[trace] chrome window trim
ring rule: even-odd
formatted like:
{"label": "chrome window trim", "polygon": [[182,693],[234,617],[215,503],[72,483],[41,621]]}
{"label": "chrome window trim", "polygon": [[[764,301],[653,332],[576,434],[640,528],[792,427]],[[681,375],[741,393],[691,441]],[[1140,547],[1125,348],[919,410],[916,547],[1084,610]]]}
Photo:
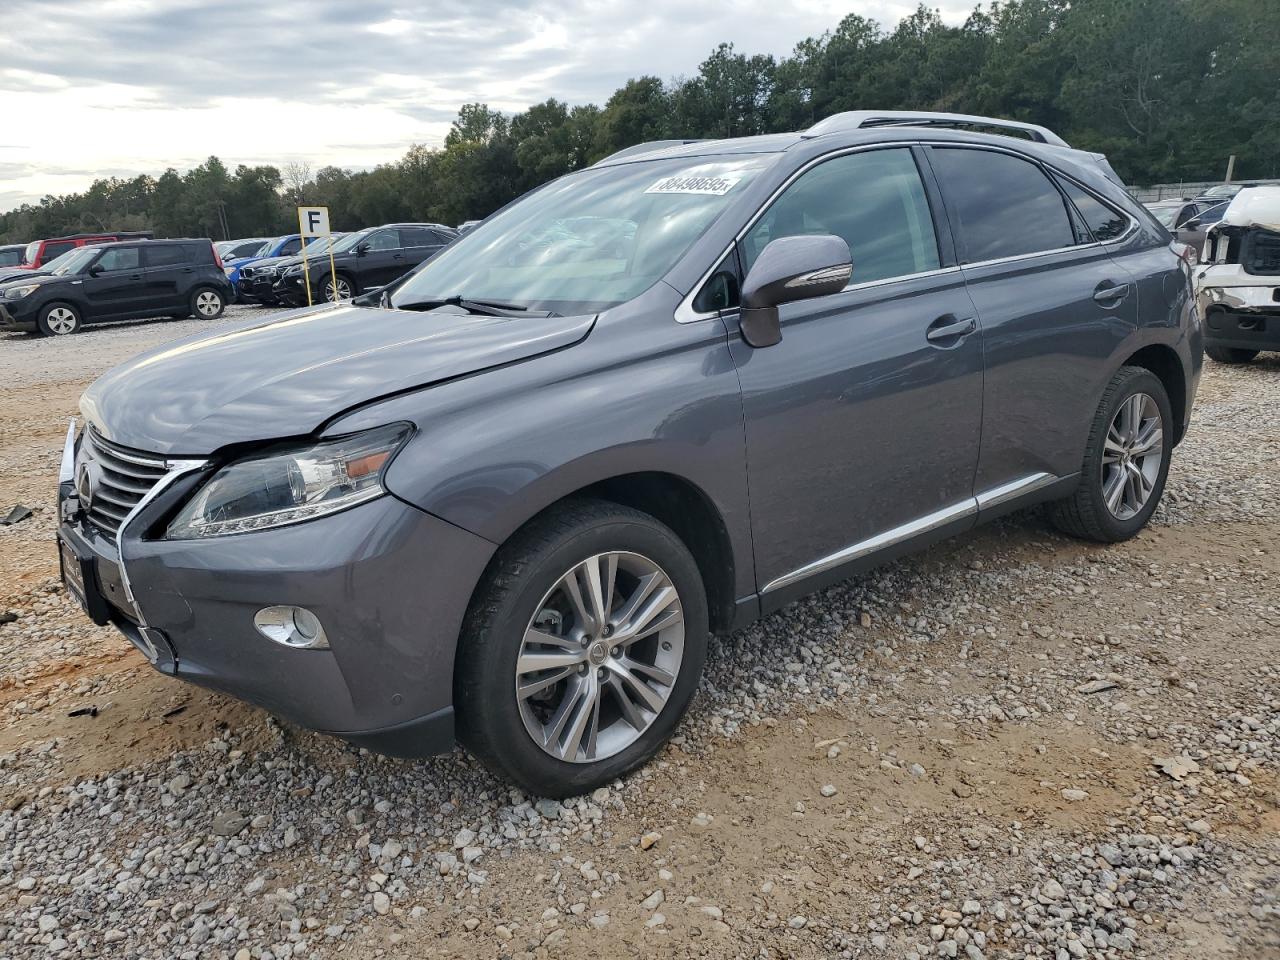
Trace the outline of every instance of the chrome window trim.
{"label": "chrome window trim", "polygon": [[[717,268],[779,196],[800,176],[818,164],[843,155],[872,150],[919,146],[985,150],[1008,154],[1051,170],[1110,208],[1115,206],[1068,174],[1032,156],[1001,145],[973,144],[928,140],[882,142],[842,148],[816,157],[792,173],[763,203],[682,300],[675,310],[675,320],[679,323],[691,323],[736,313],[737,307],[707,312],[698,312],[693,307],[693,301]],[[844,291],[943,274],[963,269],[1005,264],[1034,259],[1070,251],[1115,245],[1126,241],[1137,231],[1139,224],[1126,210],[1116,210],[1128,220],[1128,227],[1119,237],[1105,241],[1099,241],[970,263],[962,263],[932,271],[847,285]]]}
{"label": "chrome window trim", "polygon": [[771,580],[760,591],[762,596],[812,576],[954,522],[977,514],[981,510],[1014,500],[1056,482],[1060,478],[1046,472],[1037,472],[986,490],[953,505],[917,518],[845,547]]}

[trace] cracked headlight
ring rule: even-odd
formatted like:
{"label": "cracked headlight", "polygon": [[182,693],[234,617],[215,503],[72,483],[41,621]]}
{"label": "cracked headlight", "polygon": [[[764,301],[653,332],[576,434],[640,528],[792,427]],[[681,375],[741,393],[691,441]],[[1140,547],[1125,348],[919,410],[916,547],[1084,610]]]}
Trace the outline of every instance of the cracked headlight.
{"label": "cracked headlight", "polygon": [[386,467],[413,429],[410,424],[398,423],[341,438],[262,452],[220,468],[192,497],[168,526],[168,539],[191,539],[235,534],[288,525],[335,513],[385,494],[382,480]]}

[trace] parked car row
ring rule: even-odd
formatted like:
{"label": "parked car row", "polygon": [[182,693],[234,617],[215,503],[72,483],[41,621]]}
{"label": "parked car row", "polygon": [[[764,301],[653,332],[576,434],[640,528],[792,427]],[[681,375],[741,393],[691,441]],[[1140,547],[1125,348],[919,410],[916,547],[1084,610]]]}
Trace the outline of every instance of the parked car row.
{"label": "parked car row", "polygon": [[20,261],[5,269],[0,258],[0,329],[33,331],[47,336],[74,333],[90,322],[188,316],[215,319],[231,301],[298,306],[308,303],[307,281],[313,302],[344,301],[393,282],[427,260],[460,235],[454,228],[434,223],[400,223],[305,242],[299,234],[213,243],[208,240],[156,241],[147,233],[86,235],[45,240],[0,249],[7,259]]}
{"label": "parked car row", "polygon": [[348,300],[394,281],[433,256],[460,235],[454,228],[434,223],[400,223],[385,225],[312,242],[295,255],[261,258],[240,268],[236,280],[237,297],[242,301],[269,304],[302,305],[308,303],[307,286],[309,281],[312,302]]}
{"label": "parked car row", "polygon": [[1209,227],[1221,220],[1230,202],[1230,198],[1225,199],[1208,195],[1193,199],[1168,200],[1149,203],[1147,207],[1166,229],[1173,233],[1177,240],[1192,248],[1195,260],[1199,260]]}

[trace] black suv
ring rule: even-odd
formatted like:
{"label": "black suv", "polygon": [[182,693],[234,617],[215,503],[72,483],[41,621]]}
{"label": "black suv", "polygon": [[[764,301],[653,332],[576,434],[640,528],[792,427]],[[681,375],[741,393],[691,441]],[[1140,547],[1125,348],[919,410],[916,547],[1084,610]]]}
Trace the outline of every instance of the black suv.
{"label": "black suv", "polygon": [[307,304],[306,280],[309,274],[313,301],[351,300],[354,296],[397,280],[412,268],[431,258],[460,235],[454,228],[438,224],[407,223],[385,225],[346,235],[334,241],[332,248],[334,280],[331,276],[329,247],[322,242],[316,245],[314,254],[309,244],[305,272],[303,256],[278,264],[273,291],[277,299],[297,305]]}
{"label": "black suv", "polygon": [[61,258],[51,271],[0,284],[0,329],[36,331],[46,336],[72,334],[88,322],[159,317],[215,319],[221,315],[233,292],[210,240],[203,239],[125,241],[83,247]]}

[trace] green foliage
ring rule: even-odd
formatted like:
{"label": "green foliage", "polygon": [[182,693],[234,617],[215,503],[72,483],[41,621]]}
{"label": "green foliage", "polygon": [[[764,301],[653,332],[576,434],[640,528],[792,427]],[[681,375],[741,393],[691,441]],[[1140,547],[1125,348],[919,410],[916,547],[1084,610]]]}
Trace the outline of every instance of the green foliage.
{"label": "green foliage", "polygon": [[848,15],[832,30],[799,43],[788,58],[742,54],[729,43],[717,46],[691,77],[665,81],[651,75],[629,80],[601,107],[546,100],[511,118],[481,103],[464,104],[439,150],[414,145],[400,160],[364,172],[290,164],[283,173],[273,166],[227,168],[216,156],[188,172],[95,181],[84,193],[44,199],[0,216],[0,243],[103,229],[154,229],[159,236],[200,235],[217,239],[291,232],[296,203],[328,205],[335,230],[399,220],[457,222],[486,215],[529,189],[641,141],[671,138],[720,138],[803,129],[834,112],[861,108],[939,110],[1000,116],[1045,124],[1081,148],[1103,151],[1128,183],[1217,179],[1234,153],[1237,178],[1280,177],[1280,24],[1275,0],[1000,0],[976,8],[961,26],[948,26],[924,4],[890,30],[857,14]]}

